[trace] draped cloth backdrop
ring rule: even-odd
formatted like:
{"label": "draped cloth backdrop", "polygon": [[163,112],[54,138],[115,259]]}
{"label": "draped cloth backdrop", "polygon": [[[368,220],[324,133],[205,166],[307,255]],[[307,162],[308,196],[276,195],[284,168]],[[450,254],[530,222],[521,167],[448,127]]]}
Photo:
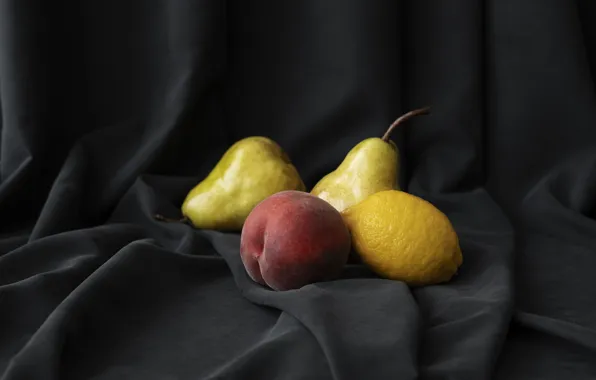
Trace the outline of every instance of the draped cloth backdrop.
{"label": "draped cloth backdrop", "polygon": [[[591,0],[314,1],[152,0],[142,1],[56,2],[40,0],[0,0],[0,379],[476,379],[596,379],[596,76],[596,5]],[[456,279],[445,285],[416,288],[376,278],[358,264],[349,264],[340,280],[276,293],[250,282],[239,259],[239,235],[155,221],[154,212],[178,216],[180,203],[187,191],[207,174],[230,144],[249,135],[268,135],[287,151],[309,189],[326,173],[335,168],[350,148],[366,137],[379,136],[399,114],[429,104],[433,114],[414,119],[393,136],[401,151],[403,189],[433,202],[450,217],[460,237],[465,261]]]}

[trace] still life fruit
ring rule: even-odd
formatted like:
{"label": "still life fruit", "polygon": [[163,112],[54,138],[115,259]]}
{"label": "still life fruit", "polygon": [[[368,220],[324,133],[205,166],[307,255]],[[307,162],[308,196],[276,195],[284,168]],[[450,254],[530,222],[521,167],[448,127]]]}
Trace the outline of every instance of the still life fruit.
{"label": "still life fruit", "polygon": [[[248,215],[257,204],[269,196],[284,190],[305,190],[305,186],[298,172],[282,148],[274,141],[269,138],[260,136],[252,136],[240,140],[231,146],[224,154],[211,172],[188,193],[181,207],[183,220],[187,220],[195,227],[201,229],[210,229],[226,231],[240,231]],[[165,219],[159,215],[158,219]]]}
{"label": "still life fruit", "polygon": [[397,118],[390,126],[382,137],[373,137],[365,139],[352,148],[337,168],[325,176],[312,188],[311,193],[329,202],[340,212],[349,207],[363,200],[367,197],[379,191],[393,189],[399,189],[399,152],[395,143],[389,139],[393,130],[412,117],[429,113],[430,108],[427,107],[411,111]]}
{"label": "still life fruit", "polygon": [[347,261],[351,246],[350,235],[340,213],[327,202],[306,192],[296,191],[283,191],[269,197],[255,207],[247,219],[241,235],[240,255],[250,277],[255,281],[276,290],[285,290],[297,288],[311,283],[334,279],[340,275]]}
{"label": "still life fruit", "polygon": [[[298,171],[282,148],[270,138],[258,136],[244,138],[231,146],[208,175],[189,191],[181,207],[184,219],[196,228],[226,231],[240,231],[240,258],[248,275],[253,281],[277,291],[296,289],[312,283],[333,280],[340,276],[351,252],[355,252],[366,266],[381,278],[403,282],[411,286],[425,286],[449,282],[456,274],[464,260],[456,231],[447,216],[431,202],[399,189],[399,150],[390,137],[393,130],[414,116],[430,114],[430,107],[411,110],[395,120],[382,137],[367,138],[354,146],[335,170],[326,175],[308,192]],[[155,215],[158,220],[172,221],[160,215]]]}
{"label": "still life fruit", "polygon": [[385,278],[403,281],[411,285],[420,286],[449,281],[462,263],[462,253],[459,246],[458,237],[447,216],[426,200],[399,190],[386,190],[374,194],[357,204],[345,210],[342,214],[351,232],[354,249],[365,263],[376,273]]}

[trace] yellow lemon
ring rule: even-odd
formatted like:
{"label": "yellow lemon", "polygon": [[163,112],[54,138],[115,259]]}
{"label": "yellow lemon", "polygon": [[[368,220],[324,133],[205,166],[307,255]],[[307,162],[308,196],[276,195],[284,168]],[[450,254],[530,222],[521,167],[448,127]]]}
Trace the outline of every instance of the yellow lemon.
{"label": "yellow lemon", "polygon": [[362,201],[343,211],[343,215],[352,235],[353,247],[367,266],[381,277],[401,281],[414,286],[430,285],[449,281],[457,271],[463,260],[457,234],[447,216],[429,202],[411,194],[397,190],[386,190],[370,195]]}

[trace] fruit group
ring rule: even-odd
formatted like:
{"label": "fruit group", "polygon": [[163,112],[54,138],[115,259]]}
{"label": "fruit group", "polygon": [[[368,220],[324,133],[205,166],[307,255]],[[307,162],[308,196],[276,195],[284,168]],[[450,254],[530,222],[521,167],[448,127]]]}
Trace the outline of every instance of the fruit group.
{"label": "fruit group", "polygon": [[256,205],[269,196],[283,190],[305,190],[305,186],[298,172],[280,146],[276,142],[266,137],[254,136],[242,139],[231,146],[225,153],[207,177],[193,188],[187,195],[182,205],[182,213],[196,228],[224,230],[240,230],[249,214]]}
{"label": "fruit group", "polygon": [[326,202],[308,193],[300,191],[283,191],[269,197],[258,204],[249,215],[242,230],[240,248],[241,259],[249,276],[255,281],[276,290],[284,290],[295,289],[311,283],[335,279],[340,275],[347,261],[351,246],[350,235],[341,214]]}
{"label": "fruit group", "polygon": [[394,121],[381,138],[373,137],[363,140],[351,149],[341,163],[336,169],[325,176],[312,188],[311,193],[327,201],[340,212],[349,207],[363,200],[374,193],[385,190],[399,189],[399,152],[395,143],[389,139],[392,131],[407,120],[415,116],[427,114],[431,108],[426,107],[408,112]]}
{"label": "fruit group", "polygon": [[343,217],[351,232],[353,247],[365,264],[381,277],[403,281],[409,285],[420,286],[441,283],[450,280],[457,271],[463,260],[457,234],[447,216],[426,200],[399,190],[386,190],[374,194],[343,212]]}

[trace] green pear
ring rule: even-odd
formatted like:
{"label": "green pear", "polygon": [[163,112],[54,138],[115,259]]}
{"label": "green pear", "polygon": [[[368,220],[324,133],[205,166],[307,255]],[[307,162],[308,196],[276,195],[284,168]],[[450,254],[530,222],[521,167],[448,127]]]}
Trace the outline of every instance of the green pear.
{"label": "green pear", "polygon": [[399,190],[399,174],[400,168],[399,151],[395,143],[389,139],[393,130],[405,121],[416,115],[428,114],[430,110],[429,106],[411,111],[397,118],[389,127],[382,137],[373,137],[365,139],[352,148],[337,168],[322,178],[311,190],[311,194],[327,201],[340,212],[360,202],[369,196],[378,192],[388,190]]}
{"label": "green pear", "polygon": [[297,170],[287,155],[277,143],[267,137],[253,136],[238,141],[227,150],[207,177],[190,190],[185,199],[181,208],[184,220],[189,221],[195,228],[234,231],[241,230],[246,219],[255,206],[269,196],[281,191],[288,190],[306,191],[305,186]]}

